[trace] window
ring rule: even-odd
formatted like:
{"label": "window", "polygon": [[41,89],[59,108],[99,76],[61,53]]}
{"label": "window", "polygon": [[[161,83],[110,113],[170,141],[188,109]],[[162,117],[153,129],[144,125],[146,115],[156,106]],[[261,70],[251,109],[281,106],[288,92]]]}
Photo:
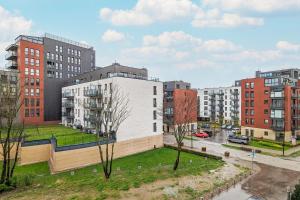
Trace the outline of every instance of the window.
{"label": "window", "polygon": [[246,125],[247,124],[249,124],[249,119],[247,117],[245,120]]}
{"label": "window", "polygon": [[25,79],[25,85],[29,85],[29,78],[27,76]]}
{"label": "window", "polygon": [[58,78],[58,72],[56,70],[55,75],[55,77]]}
{"label": "window", "polygon": [[36,96],[39,96],[40,94],[40,89],[38,88],[36,88]]}
{"label": "window", "polygon": [[253,89],[254,87],[254,82],[251,82],[250,84],[250,88]]}
{"label": "window", "polygon": [[75,64],[77,64],[77,58],[75,58]]}
{"label": "window", "polygon": [[30,109],[30,117],[34,117],[35,111],[34,109]]}
{"label": "window", "polygon": [[[81,62],[81,59],[78,59],[78,63],[80,66]],[[91,64],[92,66],[92,63]]]}
{"label": "window", "polygon": [[153,132],[157,132],[157,127],[156,123],[153,123]]}
{"label": "window", "polygon": [[153,95],[157,95],[157,87],[155,86],[153,86]]}
{"label": "window", "polygon": [[70,71],[70,66],[68,65],[67,67],[67,71]]}
{"label": "window", "polygon": [[251,84],[247,83],[246,82],[246,86],[245,84],[246,88],[249,88],[249,85]]}
{"label": "window", "polygon": [[69,64],[70,62],[70,57],[67,58],[68,62]]}
{"label": "window", "polygon": [[251,109],[250,111],[250,115],[253,116],[254,114],[254,109]]}
{"label": "window", "polygon": [[60,53],[64,52],[63,51],[63,49],[61,45],[60,47]]}
{"label": "window", "polygon": [[34,107],[35,105],[35,100],[36,99],[32,98],[30,100],[30,106]]}
{"label": "window", "polygon": [[28,48],[25,48],[25,55],[28,55]]}
{"label": "window", "polygon": [[61,63],[63,59],[63,56],[62,55],[59,56],[60,58]]}
{"label": "window", "polygon": [[30,49],[30,52],[31,56],[34,56],[34,49]]}
{"label": "window", "polygon": [[57,55],[56,53],[55,58],[58,62],[58,54]]}
{"label": "window", "polygon": [[153,112],[153,119],[156,120],[157,118],[157,114],[155,110]]}
{"label": "window", "polygon": [[155,97],[153,100],[153,107],[157,107],[157,102]]}
{"label": "window", "polygon": [[269,94],[269,91],[268,90],[264,90],[264,94],[267,94],[265,95]]}
{"label": "window", "polygon": [[254,100],[251,100],[250,103],[250,107],[254,107]]}
{"label": "window", "polygon": [[54,55],[55,54],[51,53],[51,59],[54,60]]}
{"label": "window", "polygon": [[245,98],[249,98],[249,92],[245,92]]}
{"label": "window", "polygon": [[264,104],[268,104],[268,100],[264,100]]}
{"label": "window", "polygon": [[79,49],[78,51],[78,55],[80,58],[81,54],[81,51]]}
{"label": "window", "polygon": [[25,109],[25,117],[29,117],[29,109]]}
{"label": "window", "polygon": [[250,121],[251,125],[254,125],[254,119],[251,119]]}
{"label": "window", "polygon": [[250,93],[250,98],[254,98],[254,92],[252,90]]}
{"label": "window", "polygon": [[30,62],[31,66],[34,66],[34,59],[32,58],[31,57]]}
{"label": "window", "polygon": [[40,109],[38,109],[40,108],[36,109],[36,116],[39,117],[40,117]]}
{"label": "window", "polygon": [[40,84],[40,79],[38,78],[36,78],[36,86],[39,86]]}
{"label": "window", "polygon": [[75,50],[75,56],[77,56],[77,50]]}
{"label": "window", "polygon": [[248,109],[245,109],[245,115],[246,115],[250,114],[248,113]]}
{"label": "window", "polygon": [[62,72],[60,72],[59,75],[60,78],[62,78]]}
{"label": "window", "polygon": [[34,86],[34,81],[35,83],[34,78],[31,78],[30,81],[30,85],[33,86]]}
{"label": "window", "polygon": [[34,89],[32,87],[30,90],[30,95],[33,96],[34,96]]}
{"label": "window", "polygon": [[78,72],[80,73],[81,72],[81,68],[79,66],[78,68]]}
{"label": "window", "polygon": [[56,44],[55,49],[55,51],[58,52],[58,46]]}
{"label": "window", "polygon": [[72,48],[71,52],[72,56],[74,54],[74,50]]}
{"label": "window", "polygon": [[268,109],[264,109],[264,114],[268,114]]}
{"label": "window", "polygon": [[245,107],[248,107],[249,105],[249,101],[245,101]]}
{"label": "window", "polygon": [[39,69],[37,69],[36,72],[36,76],[39,76]]}
{"label": "window", "polygon": [[34,75],[34,69],[30,69],[30,75]]}
{"label": "window", "polygon": [[264,134],[264,136],[268,136],[268,131],[265,131]]}
{"label": "window", "polygon": [[268,124],[268,119],[264,119],[264,124]]}
{"label": "window", "polygon": [[58,63],[55,63],[55,67],[57,71],[58,69]]}
{"label": "window", "polygon": [[29,89],[27,88],[25,88],[25,96],[29,96]]}
{"label": "window", "polygon": [[36,53],[36,57],[39,57],[40,53],[40,52],[41,51],[37,50],[34,52]]}
{"label": "window", "polygon": [[27,58],[25,58],[25,65],[28,65],[29,63],[29,59]]}
{"label": "window", "polygon": [[40,61],[38,60],[34,61],[36,62],[36,66],[39,67],[40,65]]}
{"label": "window", "polygon": [[47,59],[50,59],[50,52],[47,52]]}
{"label": "window", "polygon": [[250,134],[252,138],[254,135],[254,130],[250,130]]}
{"label": "window", "polygon": [[74,61],[74,58],[72,56],[71,58],[71,62],[73,65]]}
{"label": "window", "polygon": [[25,68],[25,75],[28,75],[29,73],[29,68]]}
{"label": "window", "polygon": [[36,107],[39,107],[40,105],[40,99],[38,97],[36,100]]}
{"label": "window", "polygon": [[26,107],[30,106],[29,105],[29,99],[27,98],[25,98],[24,101]]}
{"label": "window", "polygon": [[68,50],[68,54],[70,54],[70,48],[68,48],[67,52]]}

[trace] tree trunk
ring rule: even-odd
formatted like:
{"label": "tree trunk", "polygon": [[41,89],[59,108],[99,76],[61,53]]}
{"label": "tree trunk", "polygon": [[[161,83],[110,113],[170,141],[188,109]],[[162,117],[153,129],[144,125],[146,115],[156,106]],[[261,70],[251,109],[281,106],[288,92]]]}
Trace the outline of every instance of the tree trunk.
{"label": "tree trunk", "polygon": [[176,170],[177,170],[179,163],[180,159],[181,147],[178,147],[177,152],[177,157],[173,167],[174,172]]}

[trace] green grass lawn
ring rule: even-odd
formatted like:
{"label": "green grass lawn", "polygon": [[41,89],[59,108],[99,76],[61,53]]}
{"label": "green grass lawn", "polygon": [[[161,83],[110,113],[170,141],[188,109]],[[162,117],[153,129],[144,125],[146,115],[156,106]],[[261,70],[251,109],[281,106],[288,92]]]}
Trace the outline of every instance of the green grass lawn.
{"label": "green grass lawn", "polygon": [[[280,151],[282,150],[282,145],[276,142],[266,140],[262,140],[252,139],[251,140],[249,144],[251,146],[261,148],[270,149]],[[289,150],[288,149],[292,148],[289,144],[285,145],[285,150]]]}
{"label": "green grass lawn", "polygon": [[[121,191],[139,187],[143,184],[151,183],[157,180],[161,180],[169,178],[176,178],[181,176],[194,175],[200,175],[211,170],[223,166],[223,161],[216,160],[202,157],[197,155],[182,152],[180,163],[178,169],[174,172],[172,168],[177,153],[174,149],[162,148],[114,160],[113,170],[110,181],[104,181],[101,165],[95,165],[76,170],[73,176],[70,172],[66,172],[55,175],[49,175],[48,163],[42,163],[24,166],[18,166],[16,169],[16,175],[19,181],[19,188],[15,191],[4,194],[4,198],[15,199],[93,199],[118,198]],[[24,186],[22,181],[25,174],[30,174],[33,178],[33,182],[31,186]]]}
{"label": "green grass lawn", "polygon": [[26,142],[27,141],[39,140],[44,139],[49,139],[53,136],[52,135],[56,137],[57,141],[57,146],[63,146],[77,144],[92,142],[96,141],[96,135],[92,134],[87,134],[82,132],[78,129],[74,129],[69,127],[67,127],[60,125],[48,125],[46,126],[39,126],[37,131],[37,127],[25,127]]}

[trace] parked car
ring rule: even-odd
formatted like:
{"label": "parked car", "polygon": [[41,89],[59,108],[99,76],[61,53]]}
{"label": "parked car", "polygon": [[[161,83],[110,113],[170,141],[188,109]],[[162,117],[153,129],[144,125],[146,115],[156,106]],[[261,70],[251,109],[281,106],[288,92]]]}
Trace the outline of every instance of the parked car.
{"label": "parked car", "polygon": [[208,130],[204,130],[203,132],[208,134],[210,138],[213,134],[213,131]]}
{"label": "parked car", "polygon": [[209,136],[207,133],[203,132],[197,132],[199,133],[195,133],[194,136],[204,138],[210,137]]}
{"label": "parked car", "polygon": [[232,130],[236,131],[240,131],[240,128],[238,127],[232,127]]}
{"label": "parked car", "polygon": [[246,146],[249,142],[249,138],[246,136],[238,136],[234,134],[229,134],[228,137],[228,141],[231,142],[241,144],[245,144]]}
{"label": "parked car", "polygon": [[221,129],[226,129],[227,125],[225,124],[224,123],[221,127]]}
{"label": "parked car", "polygon": [[227,125],[226,128],[227,130],[231,130],[232,129],[232,125]]}
{"label": "parked car", "polygon": [[201,127],[201,128],[206,129],[210,129],[210,124],[203,124]]}

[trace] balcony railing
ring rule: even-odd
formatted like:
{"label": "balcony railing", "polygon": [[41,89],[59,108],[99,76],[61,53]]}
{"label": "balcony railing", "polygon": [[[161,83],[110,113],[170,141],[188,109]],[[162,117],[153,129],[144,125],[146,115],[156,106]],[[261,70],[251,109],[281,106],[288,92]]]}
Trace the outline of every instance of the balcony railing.
{"label": "balcony railing", "polygon": [[96,89],[91,89],[87,90],[84,90],[84,96],[89,97],[102,97],[102,94],[100,90]]}
{"label": "balcony railing", "polygon": [[271,104],[270,107],[272,109],[284,109],[284,104]]}
{"label": "balcony railing", "polygon": [[97,118],[96,119],[96,115],[92,114],[85,114],[84,116],[84,120],[87,121],[91,122],[95,122]]}
{"label": "balcony railing", "polygon": [[88,103],[84,103],[84,108],[89,109],[97,109],[98,107],[97,103],[95,102],[92,102]]}
{"label": "balcony railing", "polygon": [[13,51],[10,51],[5,55],[5,59],[8,60],[12,60],[17,58],[17,52]]}
{"label": "balcony railing", "polygon": [[300,98],[300,95],[296,94],[292,94],[292,98]]}
{"label": "balcony railing", "polygon": [[275,125],[271,125],[271,129],[275,130],[276,131],[284,131],[284,126],[282,125],[277,125],[273,124]]}
{"label": "balcony railing", "polygon": [[63,98],[74,98],[74,94],[70,92],[66,92],[62,94]]}
{"label": "balcony railing", "polygon": [[62,115],[62,116],[70,119],[74,118],[74,113],[67,112],[63,112]]}
{"label": "balcony railing", "polygon": [[63,105],[63,107],[68,108],[74,108],[74,103],[72,102],[64,102]]}
{"label": "balcony railing", "polygon": [[15,69],[19,66],[18,65],[16,61],[10,61],[4,66],[7,68]]}

